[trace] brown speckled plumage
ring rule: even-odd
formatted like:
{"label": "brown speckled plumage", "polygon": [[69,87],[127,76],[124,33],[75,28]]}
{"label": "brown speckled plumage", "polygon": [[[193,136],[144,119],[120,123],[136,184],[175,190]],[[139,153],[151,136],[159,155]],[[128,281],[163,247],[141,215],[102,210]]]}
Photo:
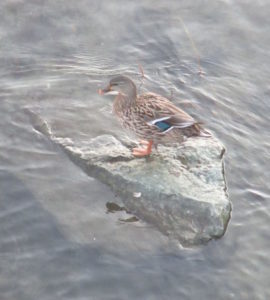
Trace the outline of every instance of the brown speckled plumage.
{"label": "brown speckled plumage", "polygon": [[[109,86],[106,91],[118,91],[119,93],[115,99],[113,105],[113,110],[115,114],[119,119],[123,126],[133,131],[140,138],[146,140],[151,141],[155,144],[166,143],[182,142],[185,137],[198,136],[206,136],[211,134],[206,130],[188,114],[181,109],[177,107],[169,100],[157,94],[151,93],[142,94],[137,96],[136,87],[132,81],[127,77],[123,76],[119,76],[112,79]],[[166,126],[166,130],[159,127]]]}

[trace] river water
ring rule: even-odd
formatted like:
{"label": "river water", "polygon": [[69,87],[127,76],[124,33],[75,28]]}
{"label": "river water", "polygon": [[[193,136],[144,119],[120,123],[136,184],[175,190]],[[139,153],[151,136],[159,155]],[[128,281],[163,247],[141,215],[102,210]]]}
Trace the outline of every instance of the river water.
{"label": "river water", "polygon": [[[73,0],[69,1],[13,0],[2,0],[0,4],[0,238],[0,300],[96,299],[270,299],[270,229],[270,191],[269,187],[270,169],[270,100],[269,68],[270,62],[270,4],[268,0],[254,1],[202,1],[125,1]],[[143,222],[122,222],[129,217],[124,211],[109,213],[105,205],[112,202],[121,205],[121,201],[106,186],[89,177],[64,154],[61,149],[36,130],[29,116],[29,110],[47,121],[58,136],[71,138],[78,143],[100,134],[123,134],[121,129],[111,113],[111,100],[97,95],[97,90],[115,74],[130,75],[142,91],[156,92],[168,97],[207,125],[227,148],[225,164],[229,196],[233,205],[232,217],[224,237],[195,248],[184,248]],[[138,64],[143,68],[146,77],[142,82]]]}

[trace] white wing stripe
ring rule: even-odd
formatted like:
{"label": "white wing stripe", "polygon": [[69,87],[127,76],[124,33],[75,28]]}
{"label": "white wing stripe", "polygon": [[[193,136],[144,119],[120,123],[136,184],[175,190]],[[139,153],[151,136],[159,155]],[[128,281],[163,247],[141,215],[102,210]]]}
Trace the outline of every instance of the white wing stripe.
{"label": "white wing stripe", "polygon": [[164,117],[157,119],[152,120],[146,123],[149,125],[154,125],[158,122],[159,122],[170,119],[171,118],[169,115],[168,117]]}
{"label": "white wing stripe", "polygon": [[[174,123],[170,129],[173,127],[178,128],[185,128],[193,125],[197,122],[193,121],[188,121],[190,122],[186,122],[175,124]],[[152,120],[148,122],[146,123],[151,126],[156,125],[156,123],[170,119],[172,117],[168,116],[170,117],[164,117],[157,119]]]}

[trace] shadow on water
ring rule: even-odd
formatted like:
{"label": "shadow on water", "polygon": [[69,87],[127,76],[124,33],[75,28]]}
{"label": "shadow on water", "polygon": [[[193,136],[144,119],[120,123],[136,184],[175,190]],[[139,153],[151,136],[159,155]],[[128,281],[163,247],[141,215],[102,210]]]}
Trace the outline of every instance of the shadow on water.
{"label": "shadow on water", "polygon": [[[55,299],[55,295],[60,294],[62,298],[83,299],[90,296],[105,299],[116,299],[112,295],[124,300],[128,292],[132,298],[142,297],[147,294],[160,294],[165,298],[167,294],[160,285],[164,278],[167,268],[175,271],[175,280],[167,282],[171,295],[175,295],[175,284],[180,280],[184,286],[189,286],[184,270],[197,269],[197,262],[203,263],[206,273],[209,268],[204,264],[205,256],[213,254],[213,245],[202,251],[198,249],[167,254],[163,252],[145,253],[141,256],[129,256],[127,252],[124,256],[120,248],[116,253],[111,253],[103,248],[71,242],[63,232],[56,218],[46,211],[27,187],[24,182],[10,172],[1,170],[0,175],[1,205],[0,224],[0,254],[2,279],[0,283],[1,299],[20,299],[24,300],[40,299],[46,295],[46,299]],[[234,252],[230,250],[230,256],[226,255],[219,262],[219,267],[227,265]],[[107,202],[108,211],[118,211],[125,208]],[[183,288],[179,294],[185,295],[189,289]],[[173,266],[181,264],[180,274]],[[135,283],[143,279],[139,289]],[[119,220],[123,222],[135,222],[131,217],[130,220]]]}

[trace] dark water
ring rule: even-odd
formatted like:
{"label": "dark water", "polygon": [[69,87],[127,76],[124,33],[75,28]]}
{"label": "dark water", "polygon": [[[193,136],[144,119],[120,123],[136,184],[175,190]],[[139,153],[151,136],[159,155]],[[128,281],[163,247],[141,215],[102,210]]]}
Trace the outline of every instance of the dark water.
{"label": "dark water", "polygon": [[[270,190],[269,186],[270,170],[270,99],[269,69],[270,61],[270,5],[268,0],[256,1],[104,1],[82,0],[76,1],[2,0],[0,6],[0,197],[0,299],[40,299],[270,299],[270,229]],[[107,213],[106,202],[122,203],[105,186],[84,174],[82,170],[75,166],[59,148],[35,130],[26,111],[31,110],[48,121],[58,136],[71,138],[77,143],[102,133],[121,134],[121,129],[110,113],[110,101],[97,95],[96,90],[114,74],[128,74],[140,85],[139,62],[147,75],[141,90],[154,91],[172,98],[174,102],[180,104],[181,100],[188,100],[194,105],[184,107],[187,111],[207,124],[227,146],[226,171],[230,197],[233,204],[232,218],[225,237],[194,249],[184,249],[143,222],[123,223],[119,219],[128,217],[124,211]],[[204,76],[199,75],[198,55]]]}

